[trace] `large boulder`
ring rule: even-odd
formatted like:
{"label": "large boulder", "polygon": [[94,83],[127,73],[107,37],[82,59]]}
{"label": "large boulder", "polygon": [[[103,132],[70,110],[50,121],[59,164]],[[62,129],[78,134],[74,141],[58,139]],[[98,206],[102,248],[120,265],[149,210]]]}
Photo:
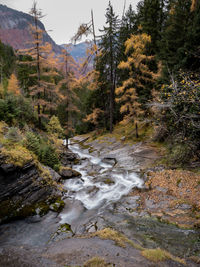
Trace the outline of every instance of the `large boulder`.
{"label": "large boulder", "polygon": [[63,180],[79,177],[81,177],[81,173],[78,172],[68,167],[62,167],[60,171],[59,172],[60,175],[62,179],[65,179]]}
{"label": "large boulder", "polygon": [[76,154],[71,151],[66,149],[66,150],[63,151],[60,156],[60,160],[62,165],[66,167],[66,166],[70,166],[70,167],[75,164],[78,164],[80,161],[80,156],[79,158],[78,154]]}

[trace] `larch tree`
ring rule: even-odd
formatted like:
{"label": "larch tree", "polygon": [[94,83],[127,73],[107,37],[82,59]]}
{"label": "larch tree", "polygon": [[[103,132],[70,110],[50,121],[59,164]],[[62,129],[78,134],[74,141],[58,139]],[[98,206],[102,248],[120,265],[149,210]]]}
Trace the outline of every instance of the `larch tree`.
{"label": "larch tree", "polygon": [[138,137],[138,122],[141,116],[144,112],[141,107],[138,96],[138,92],[141,90],[145,90],[145,82],[151,82],[155,74],[149,70],[148,61],[152,60],[152,56],[147,56],[145,53],[146,46],[151,42],[151,37],[146,34],[140,34],[136,35],[132,35],[125,43],[125,54],[128,55],[127,61],[122,61],[117,67],[122,70],[127,68],[129,72],[129,78],[123,81],[121,85],[116,90],[116,94],[117,96],[116,101],[121,103],[120,112],[124,115],[121,123],[126,124],[130,122],[135,123],[136,129],[136,137]]}
{"label": "larch tree", "polygon": [[8,86],[7,88],[8,92],[11,92],[16,95],[19,95],[20,93],[19,83],[17,78],[15,74],[13,73],[8,81]]}
{"label": "larch tree", "polygon": [[55,108],[55,105],[53,100],[55,92],[55,83],[53,77],[58,74],[52,69],[55,67],[54,56],[52,49],[51,44],[47,43],[44,43],[43,38],[44,30],[40,29],[39,25],[39,21],[43,16],[41,11],[37,7],[37,3],[35,0],[31,9],[30,14],[33,18],[33,24],[30,25],[30,32],[32,36],[32,40],[30,43],[30,48],[24,50],[19,52],[22,54],[28,55],[32,57],[32,61],[21,62],[25,64],[35,67],[37,73],[30,74],[31,77],[35,77],[35,81],[33,85],[29,89],[29,94],[32,96],[35,107],[37,107],[38,120],[39,128],[41,128],[42,118],[48,118],[48,112]]}
{"label": "larch tree", "polygon": [[76,112],[78,112],[78,109],[74,103],[74,101],[77,97],[73,90],[76,85],[76,78],[75,78],[72,70],[75,68],[76,64],[72,56],[68,53],[67,48],[62,50],[60,68],[62,72],[63,76],[63,77],[57,85],[57,93],[60,99],[60,103],[64,104],[65,109],[64,114],[64,126],[65,132],[66,146],[68,149],[68,141],[71,134],[74,130],[73,128],[73,124],[71,118],[71,113]]}

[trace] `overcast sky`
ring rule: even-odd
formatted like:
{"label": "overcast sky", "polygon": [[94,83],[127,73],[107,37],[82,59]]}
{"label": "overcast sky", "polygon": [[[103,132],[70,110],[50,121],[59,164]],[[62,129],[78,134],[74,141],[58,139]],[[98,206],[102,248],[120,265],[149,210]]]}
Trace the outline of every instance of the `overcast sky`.
{"label": "overcast sky", "polygon": [[[101,29],[105,23],[105,11],[108,5],[109,0],[37,0],[38,6],[46,16],[42,20],[45,26],[46,30],[53,30],[49,32],[49,33],[56,43],[60,44],[65,43],[69,43],[71,38],[74,34],[78,28],[81,23],[90,21],[90,15],[91,9],[93,9],[95,22],[95,26],[96,30]],[[29,12],[33,2],[33,0],[0,0],[0,3],[23,12],[27,13]],[[121,17],[123,10],[124,0],[111,0],[115,13]],[[126,0],[126,6],[127,8],[131,3],[134,9],[139,0]]]}

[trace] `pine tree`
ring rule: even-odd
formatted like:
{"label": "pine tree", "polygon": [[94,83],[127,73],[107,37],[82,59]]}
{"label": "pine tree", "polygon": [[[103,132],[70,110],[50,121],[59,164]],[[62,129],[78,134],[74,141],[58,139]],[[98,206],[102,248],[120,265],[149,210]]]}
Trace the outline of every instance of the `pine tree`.
{"label": "pine tree", "polygon": [[110,2],[109,3],[106,13],[106,25],[101,32],[103,33],[101,41],[99,45],[101,50],[100,54],[98,58],[98,63],[97,70],[100,69],[104,69],[103,73],[100,72],[102,77],[102,73],[105,81],[109,81],[108,88],[109,86],[109,124],[110,132],[114,131],[113,130],[114,114],[114,107],[115,91],[117,76],[117,66],[119,62],[117,57],[118,53],[117,52],[119,48],[118,45],[118,37],[119,23],[118,16],[116,16],[113,10],[113,8]]}
{"label": "pine tree", "polygon": [[187,37],[188,27],[192,21],[190,19],[191,15],[190,8],[191,4],[191,0],[186,0],[184,1],[178,0],[176,1],[169,1],[167,8],[168,10],[168,14],[162,35],[162,40],[160,43],[160,49],[159,56],[163,63],[165,67],[164,71],[166,72],[165,76],[167,76],[167,72],[172,72],[176,71],[184,66],[184,62],[186,53],[185,45]]}
{"label": "pine tree", "polygon": [[151,43],[149,46],[149,54],[154,54],[154,55],[158,52],[159,48],[159,43],[161,39],[161,33],[163,29],[163,27],[165,16],[165,0],[142,0],[144,1],[140,1],[137,7],[137,25],[140,30],[140,33],[145,33],[151,36]]}

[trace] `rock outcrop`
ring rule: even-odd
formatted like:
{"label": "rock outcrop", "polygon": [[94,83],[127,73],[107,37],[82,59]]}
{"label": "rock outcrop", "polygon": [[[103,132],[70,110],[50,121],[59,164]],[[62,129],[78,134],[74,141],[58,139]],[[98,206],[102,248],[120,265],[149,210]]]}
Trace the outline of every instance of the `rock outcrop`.
{"label": "rock outcrop", "polygon": [[43,172],[36,166],[34,162],[29,162],[22,167],[16,166],[12,164],[7,164],[4,157],[0,155],[0,203],[1,201],[0,210],[0,222],[8,220],[15,218],[23,218],[32,215],[37,214],[41,215],[45,214],[53,203],[60,202],[62,194],[62,189],[59,189],[59,185],[57,182],[59,181],[60,177],[55,171],[43,168]]}

